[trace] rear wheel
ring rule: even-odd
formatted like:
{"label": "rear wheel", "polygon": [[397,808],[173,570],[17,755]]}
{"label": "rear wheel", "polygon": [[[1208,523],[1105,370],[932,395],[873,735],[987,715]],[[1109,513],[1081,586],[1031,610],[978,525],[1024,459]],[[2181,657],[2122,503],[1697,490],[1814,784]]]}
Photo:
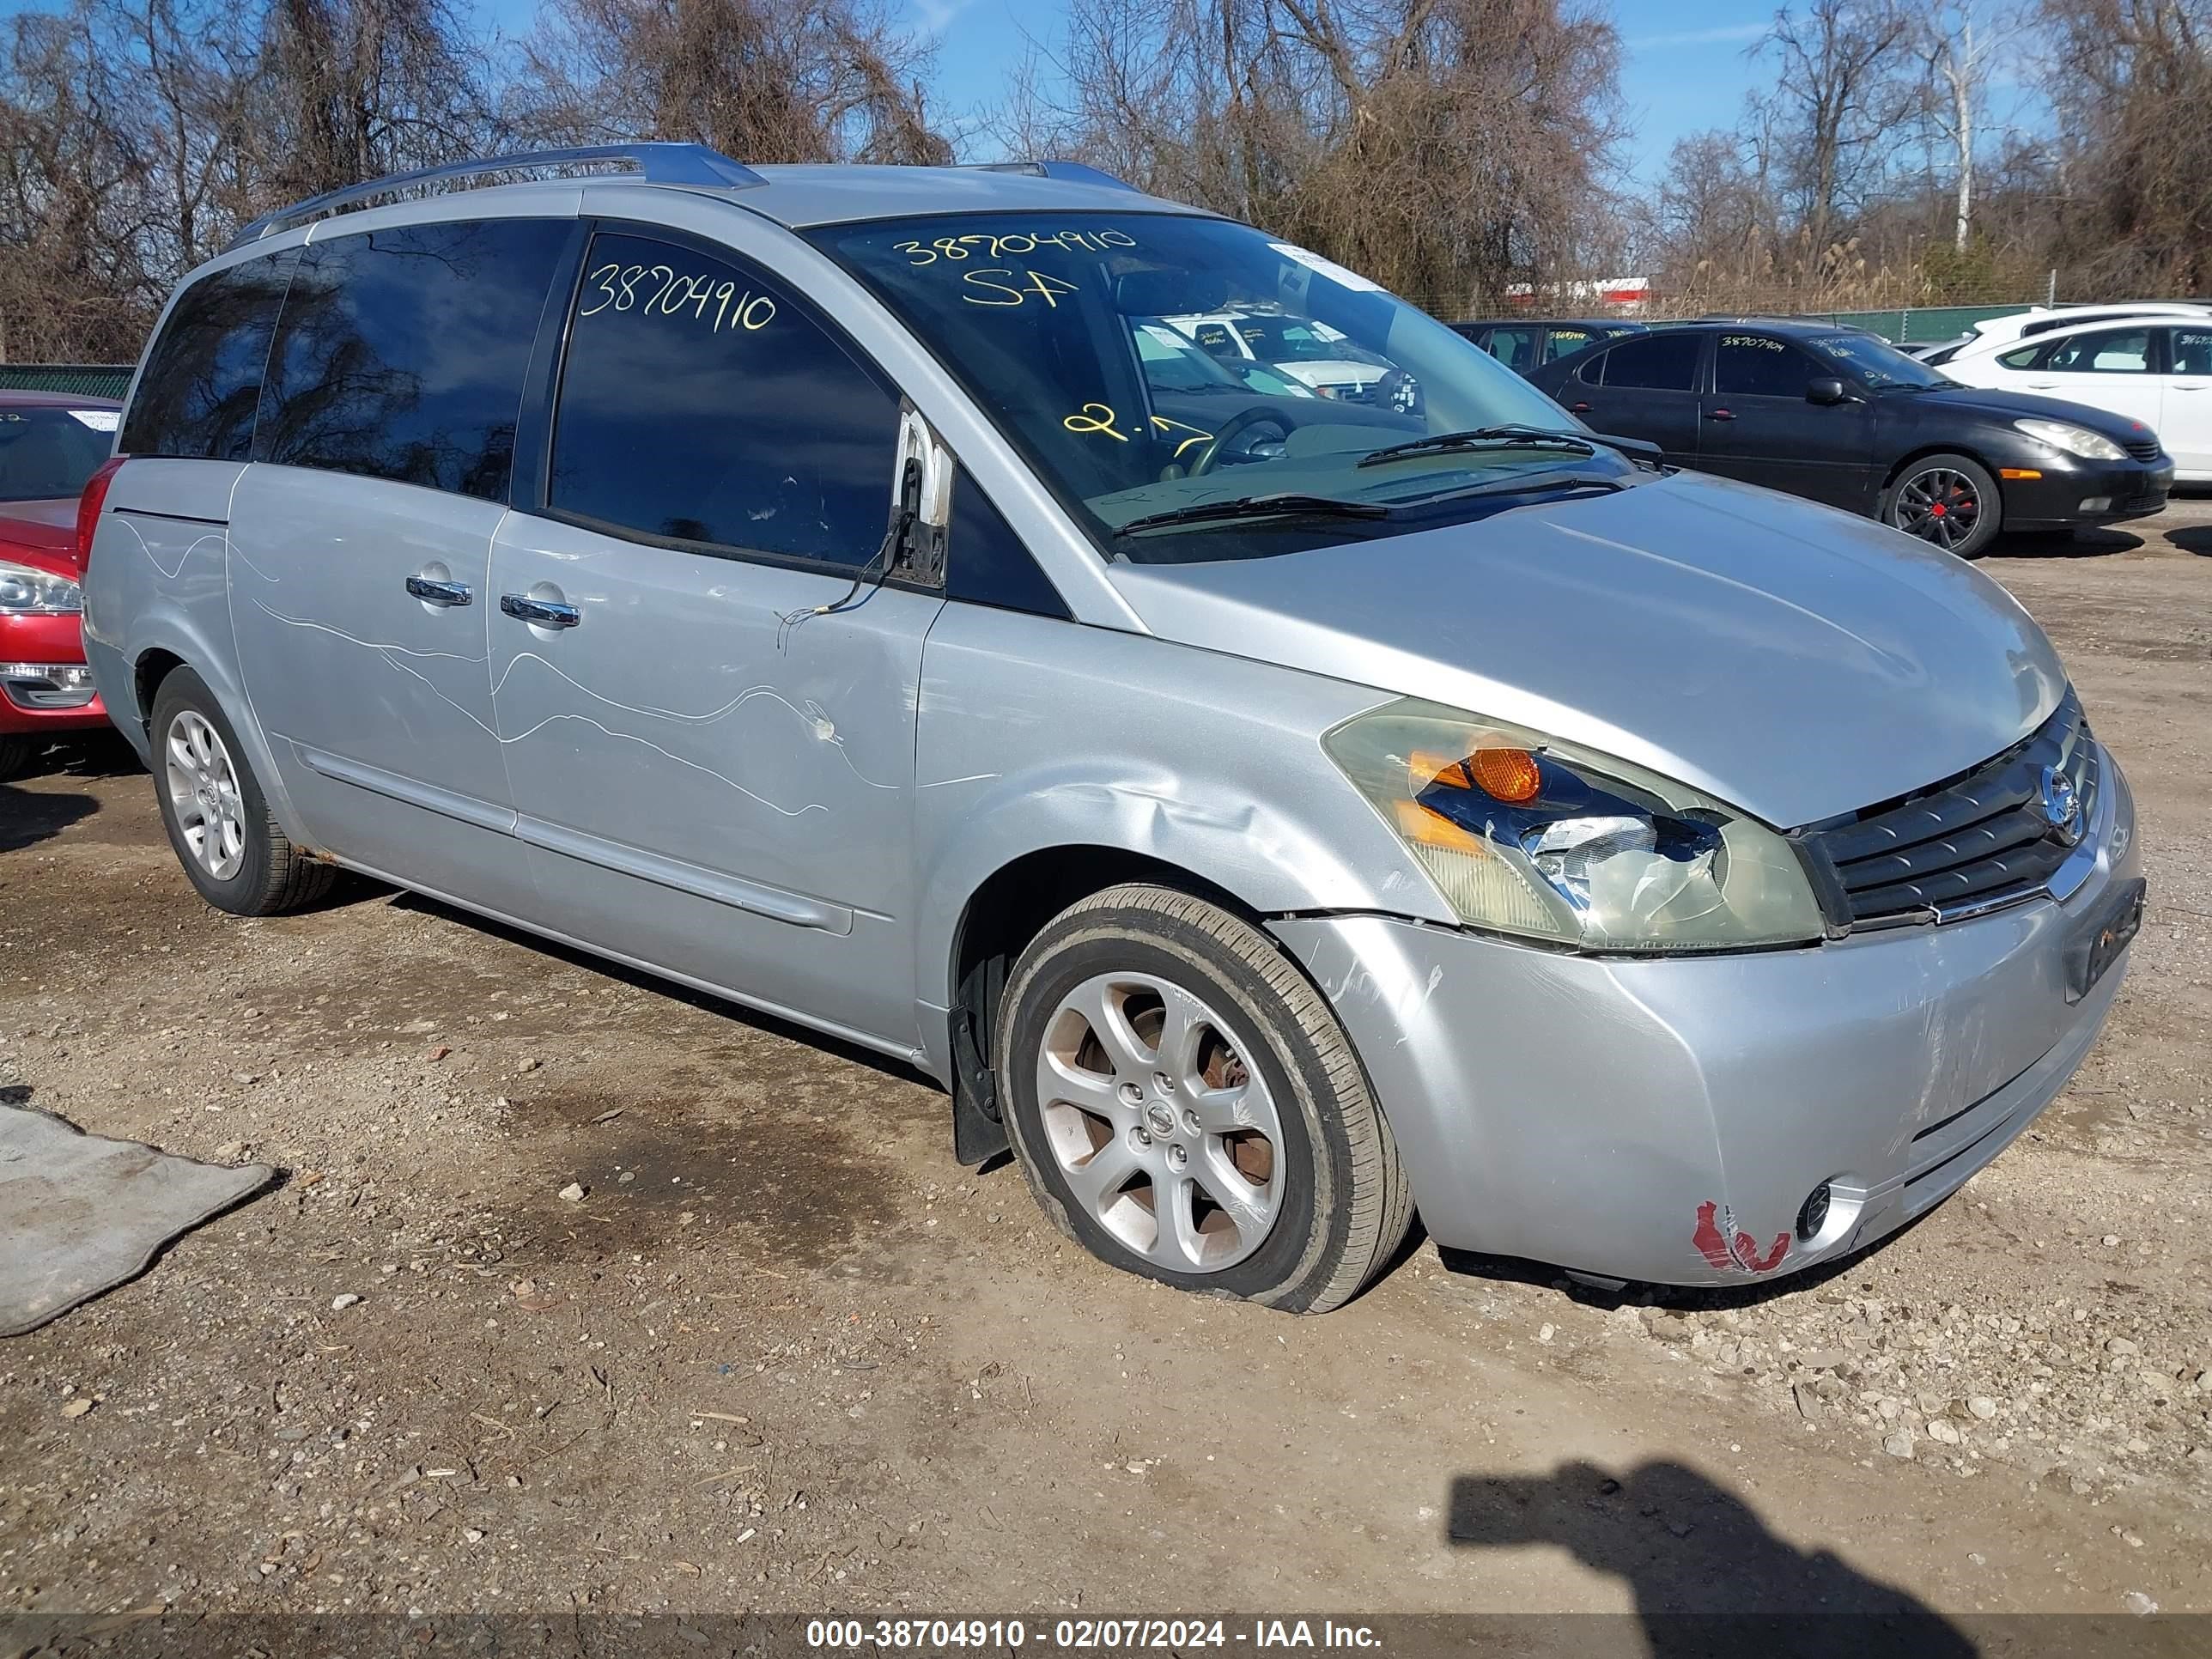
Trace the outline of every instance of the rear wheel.
{"label": "rear wheel", "polygon": [[1996,483],[1979,464],[1963,455],[1941,453],[1919,458],[1907,464],[1884,496],[1882,516],[1888,524],[1964,558],[1978,557],[1994,538],[2002,525],[2002,503]]}
{"label": "rear wheel", "polygon": [[270,811],[230,724],[204,682],[191,670],[179,667],[163,679],[155,699],[150,729],[154,778],[164,828],[188,878],[210,904],[236,915],[269,915],[295,909],[321,897],[335,878],[334,868],[309,860],[288,837]]}
{"label": "rear wheel", "polygon": [[1372,1103],[1356,1054],[1323,999],[1264,933],[1219,906],[1172,889],[1133,883],[1084,899],[1048,924],[1016,963],[1002,1002],[995,1058],[1012,1142],[1036,1197],[1060,1228],[1109,1263],[1186,1289],[1233,1295],[1297,1311],[1325,1311],[1352,1297],[1399,1246],[1411,1221],[1411,1201],[1389,1128]]}

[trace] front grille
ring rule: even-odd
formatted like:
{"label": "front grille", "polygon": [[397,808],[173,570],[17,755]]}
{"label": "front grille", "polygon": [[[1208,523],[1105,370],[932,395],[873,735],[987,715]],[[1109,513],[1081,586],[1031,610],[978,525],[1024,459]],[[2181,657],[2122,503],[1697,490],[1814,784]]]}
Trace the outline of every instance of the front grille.
{"label": "front grille", "polygon": [[2034,892],[2048,881],[2073,849],[2059,839],[2044,811],[2044,770],[2052,769],[2071,783],[2079,803],[2078,824],[2086,827],[2094,816],[2100,781],[2096,750],[2070,689],[2058,709],[2027,739],[1961,777],[1810,831],[1801,839],[1814,862],[1834,872],[1829,906],[1844,913],[1832,919],[1855,925],[1928,919],[1961,906]]}
{"label": "front grille", "polygon": [[2161,459],[2163,453],[2160,441],[2154,439],[2129,441],[2125,445],[2128,453],[2136,459],[2146,462],[2154,462]]}
{"label": "front grille", "polygon": [[2125,499],[2118,503],[2118,511],[2128,514],[2150,514],[2161,510],[2167,501],[2166,493],[2159,492]]}

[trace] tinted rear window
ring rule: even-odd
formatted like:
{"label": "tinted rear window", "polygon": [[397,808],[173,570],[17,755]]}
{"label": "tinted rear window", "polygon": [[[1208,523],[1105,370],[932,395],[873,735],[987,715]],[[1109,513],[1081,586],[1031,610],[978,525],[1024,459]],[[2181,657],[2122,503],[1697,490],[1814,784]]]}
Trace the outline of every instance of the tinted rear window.
{"label": "tinted rear window", "polygon": [[[1701,340],[1701,336],[1686,332],[1656,332],[1626,341],[1603,354],[1602,384],[1607,386],[1689,392],[1693,388]],[[1585,380],[1597,378],[1585,373]]]}
{"label": "tinted rear window", "polygon": [[0,408],[0,501],[15,501],[79,495],[88,476],[108,455],[118,421],[115,410],[35,407]]}
{"label": "tinted rear window", "polygon": [[257,459],[366,476],[494,500],[506,497],[524,381],[545,293],[571,226],[563,221],[496,220],[411,226],[332,239],[310,246],[297,269],[272,349]]}
{"label": "tinted rear window", "polygon": [[135,455],[244,461],[251,459],[257,409],[272,326],[298,252],[296,248],[228,267],[193,283],[177,300],[149,355],[124,426],[119,450]]}

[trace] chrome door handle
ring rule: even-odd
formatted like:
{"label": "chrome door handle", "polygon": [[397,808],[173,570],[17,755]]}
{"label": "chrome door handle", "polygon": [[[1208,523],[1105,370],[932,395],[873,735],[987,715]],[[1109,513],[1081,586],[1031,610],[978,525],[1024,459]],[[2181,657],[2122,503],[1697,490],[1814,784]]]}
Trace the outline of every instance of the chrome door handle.
{"label": "chrome door handle", "polygon": [[502,611],[508,616],[538,626],[556,629],[573,628],[582,619],[580,609],[573,605],[541,600],[518,594],[502,594],[500,602]]}
{"label": "chrome door handle", "polygon": [[471,603],[471,591],[465,583],[410,574],[405,580],[406,591],[413,597],[427,604],[450,607],[466,606]]}

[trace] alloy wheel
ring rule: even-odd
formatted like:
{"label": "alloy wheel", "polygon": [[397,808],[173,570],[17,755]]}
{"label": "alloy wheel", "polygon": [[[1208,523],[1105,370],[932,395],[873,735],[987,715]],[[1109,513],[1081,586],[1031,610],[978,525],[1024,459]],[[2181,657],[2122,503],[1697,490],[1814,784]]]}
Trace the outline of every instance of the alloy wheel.
{"label": "alloy wheel", "polygon": [[1091,977],[1065,995],[1048,1020],[1037,1064],[1037,1097],[1048,1146],[1067,1187],[1096,1222],[1123,1245],[1158,1267],[1181,1273],[1217,1273],[1246,1259],[1264,1243],[1282,1206],[1285,1161],[1278,1109],[1243,1038],[1206,1002],[1171,981],[1144,973],[1117,973]]}
{"label": "alloy wheel", "polygon": [[245,857],[245,820],[237,774],[222,736],[204,716],[189,708],[179,711],[171,723],[164,747],[167,789],[179,836],[195,860],[214,879],[225,882],[238,874]]}
{"label": "alloy wheel", "polygon": [[1948,550],[1969,540],[1979,523],[1983,507],[1975,482],[1953,469],[1936,467],[1913,474],[1898,487],[1892,519],[1897,527]]}

